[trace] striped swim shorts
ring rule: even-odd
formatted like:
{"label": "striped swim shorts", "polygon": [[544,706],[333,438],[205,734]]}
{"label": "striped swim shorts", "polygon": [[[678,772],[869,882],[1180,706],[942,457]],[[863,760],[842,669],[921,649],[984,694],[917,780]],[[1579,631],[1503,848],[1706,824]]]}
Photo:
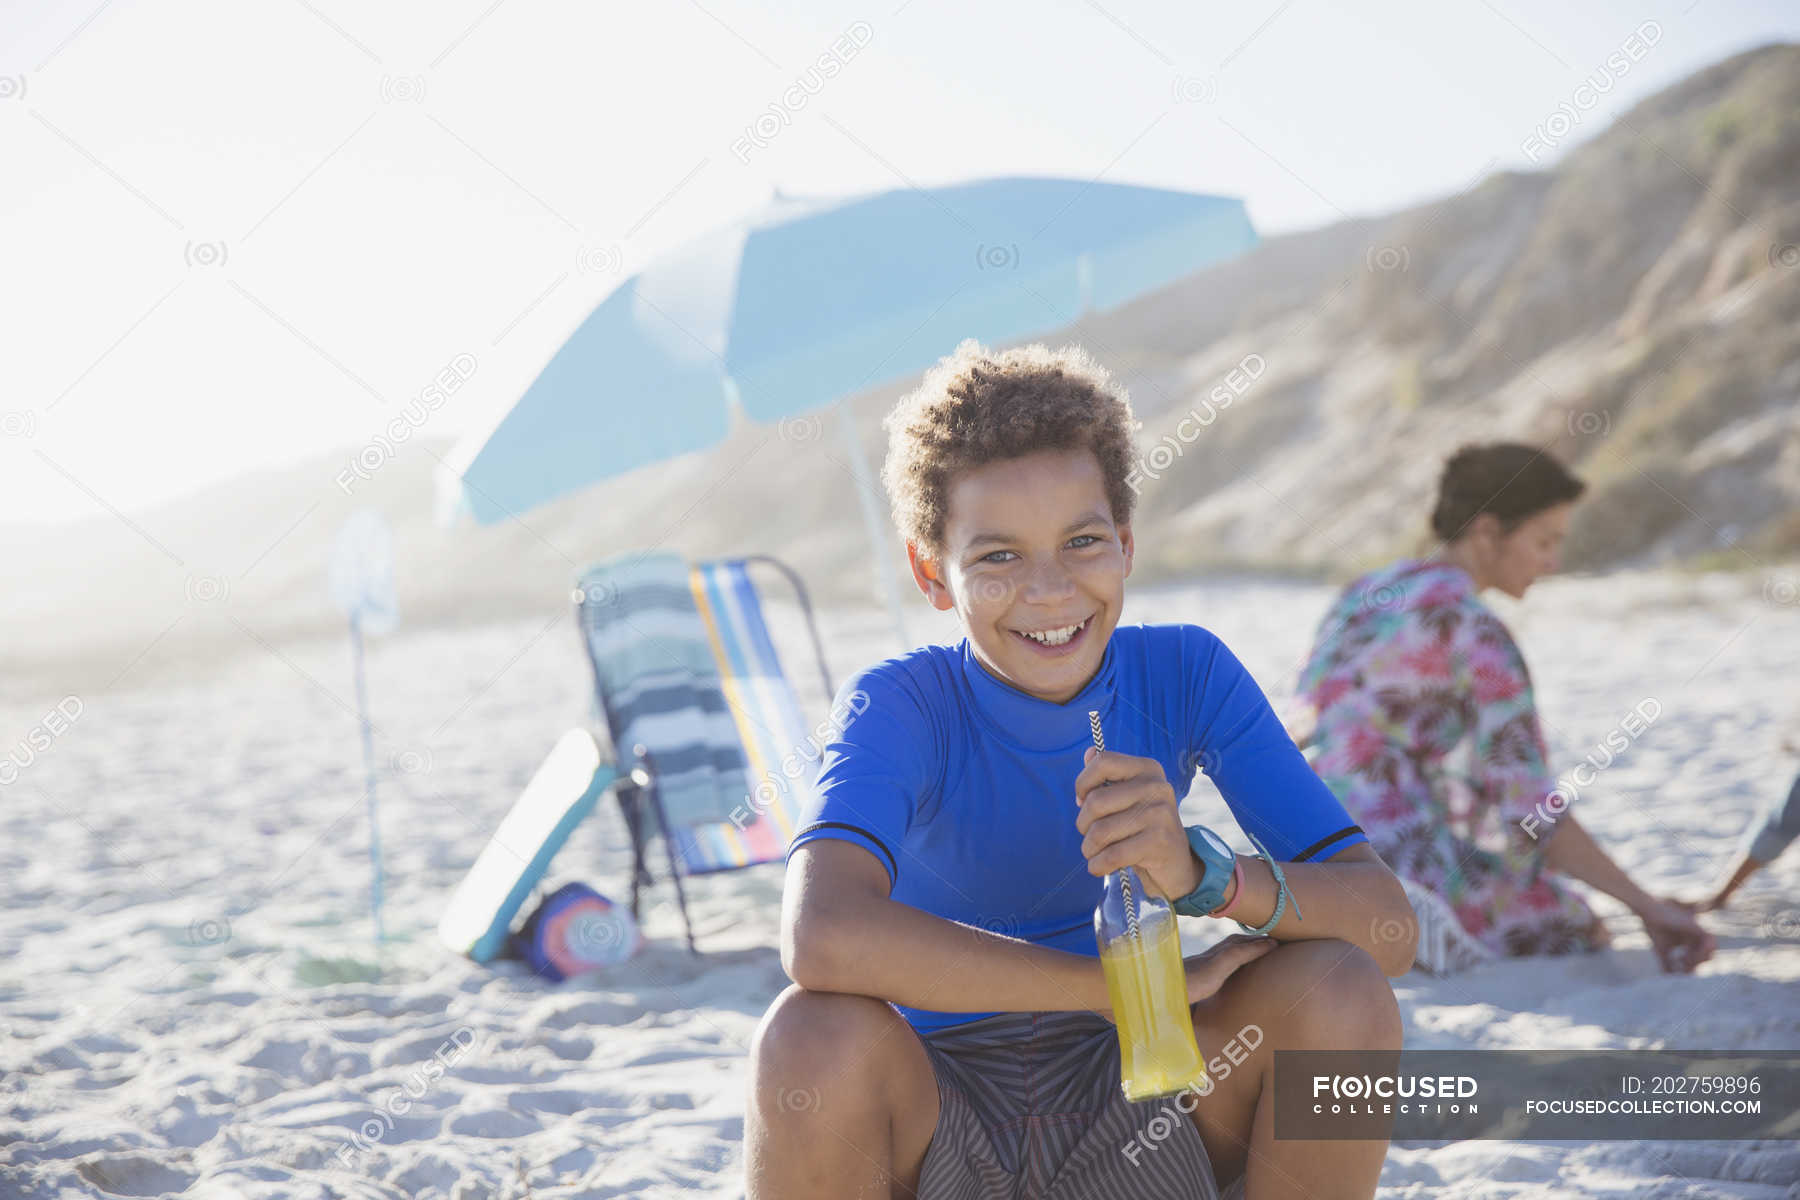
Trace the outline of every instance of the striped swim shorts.
{"label": "striped swim shorts", "polygon": [[921,1036],[936,1075],[941,1111],[921,1168],[919,1200],[1242,1200],[1242,1175],[1221,1196],[1200,1133],[1170,1098],[1128,1102],[1121,1091],[1119,1052],[1115,1027],[1099,1014],[1083,1011],[999,1014]]}

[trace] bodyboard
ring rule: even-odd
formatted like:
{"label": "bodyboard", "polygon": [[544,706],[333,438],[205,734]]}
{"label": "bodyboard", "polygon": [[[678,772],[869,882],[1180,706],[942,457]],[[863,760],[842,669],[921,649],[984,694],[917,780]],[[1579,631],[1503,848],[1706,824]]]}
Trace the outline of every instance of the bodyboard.
{"label": "bodyboard", "polygon": [[613,766],[602,762],[599,749],[589,731],[579,728],[567,731],[557,742],[452,895],[438,925],[438,937],[447,947],[482,963],[497,957],[504,947],[514,918],[574,828],[592,812],[599,798],[618,776]]}

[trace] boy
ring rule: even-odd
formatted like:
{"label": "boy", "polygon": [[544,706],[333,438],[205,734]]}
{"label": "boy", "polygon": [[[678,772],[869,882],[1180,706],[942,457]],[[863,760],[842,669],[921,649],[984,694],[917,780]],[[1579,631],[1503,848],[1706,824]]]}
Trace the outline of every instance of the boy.
{"label": "boy", "polygon": [[[1217,637],[1194,625],[1116,627],[1132,560],[1132,411],[1124,394],[1083,351],[1033,346],[994,354],[967,340],[887,417],[890,447],[884,475],[917,585],[936,609],[956,611],[967,636],[958,646],[928,646],[868,668],[844,686],[864,698],[822,759],[818,802],[791,843],[782,920],[782,964],[794,981],[765,1014],[752,1048],[746,1129],[747,1185],[751,1199],[1217,1196],[1371,1197],[1387,1142],[1273,1140],[1273,1049],[1399,1049],[1402,1026],[1388,980],[1412,965],[1414,917],[1400,885],[1290,741],[1258,686]],[[1185,963],[1190,1020],[1209,1063],[1230,1043],[1237,1055],[1202,1098],[1186,1092],[1171,1123],[1164,1101],[1126,1102],[1091,918],[1105,874],[1127,865],[1183,912],[1227,914],[1266,936],[1234,936]],[[1176,813],[1197,766],[1208,771],[1242,826],[1284,864],[1284,895],[1268,862],[1191,838]],[[1107,750],[1093,750],[1088,711],[1099,710]]]}

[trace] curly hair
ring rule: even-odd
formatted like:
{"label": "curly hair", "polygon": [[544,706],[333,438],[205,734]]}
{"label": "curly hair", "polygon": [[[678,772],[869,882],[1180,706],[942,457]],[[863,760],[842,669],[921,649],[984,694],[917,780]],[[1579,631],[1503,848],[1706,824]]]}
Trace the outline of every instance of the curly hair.
{"label": "curly hair", "polygon": [[1580,496],[1587,486],[1544,449],[1519,443],[1499,442],[1463,445],[1446,462],[1440,477],[1438,497],[1430,521],[1433,534],[1447,543],[1458,539],[1481,513],[1491,513],[1499,518],[1503,532],[1508,534],[1537,513]]}
{"label": "curly hair", "polygon": [[1113,520],[1122,526],[1132,517],[1134,493],[1127,481],[1135,449],[1135,421],[1127,393],[1082,347],[1071,345],[1055,350],[1036,344],[992,352],[970,337],[925,374],[918,388],[901,399],[883,421],[890,443],[882,474],[900,534],[931,557],[942,553],[950,487],[959,472],[1045,450],[1090,449],[1099,463]]}

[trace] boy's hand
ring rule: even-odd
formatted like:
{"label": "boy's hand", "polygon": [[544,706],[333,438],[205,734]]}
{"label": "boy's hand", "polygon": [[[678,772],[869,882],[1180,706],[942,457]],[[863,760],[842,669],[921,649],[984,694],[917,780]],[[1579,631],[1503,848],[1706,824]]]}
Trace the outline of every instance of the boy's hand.
{"label": "boy's hand", "polygon": [[1267,936],[1239,934],[1231,935],[1200,954],[1184,958],[1184,969],[1188,1004],[1213,996],[1237,969],[1273,950],[1279,943]]}
{"label": "boy's hand", "polygon": [[1102,876],[1126,866],[1136,867],[1152,891],[1172,901],[1198,887],[1202,873],[1181,823],[1174,791],[1157,760],[1089,748],[1075,785],[1078,806],[1077,829],[1085,835],[1082,847],[1091,875]]}
{"label": "boy's hand", "polygon": [[[1190,1006],[1215,994],[1236,970],[1272,951],[1279,943],[1266,936],[1234,934],[1199,954],[1185,957],[1183,963],[1186,991],[1186,1003]],[[1091,1010],[1116,1024],[1116,1016],[1109,1006]]]}

